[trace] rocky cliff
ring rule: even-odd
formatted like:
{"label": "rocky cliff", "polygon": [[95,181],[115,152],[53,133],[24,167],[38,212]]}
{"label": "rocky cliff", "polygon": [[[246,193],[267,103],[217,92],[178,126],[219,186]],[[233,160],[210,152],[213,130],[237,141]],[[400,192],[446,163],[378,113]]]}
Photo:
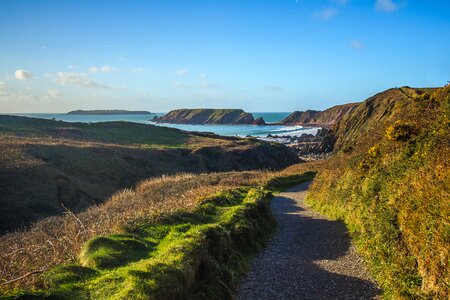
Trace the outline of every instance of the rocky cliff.
{"label": "rocky cliff", "polygon": [[179,110],[174,110],[161,117],[157,117],[153,118],[153,121],[159,123],[186,124],[252,124],[263,125],[266,123],[261,119],[255,120],[252,114],[245,112],[240,109],[177,109]]}
{"label": "rocky cliff", "polygon": [[340,105],[335,106],[323,111],[310,110],[304,111],[296,111],[292,113],[287,117],[280,122],[280,124],[287,125],[311,125],[325,127],[330,127],[337,123],[359,105],[359,103],[352,103],[348,104]]}

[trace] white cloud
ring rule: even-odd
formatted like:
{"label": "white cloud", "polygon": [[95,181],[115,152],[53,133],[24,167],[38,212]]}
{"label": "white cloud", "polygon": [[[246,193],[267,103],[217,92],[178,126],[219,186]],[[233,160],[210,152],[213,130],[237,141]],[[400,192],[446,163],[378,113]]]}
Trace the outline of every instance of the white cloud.
{"label": "white cloud", "polygon": [[200,73],[199,78],[204,80],[208,78],[209,77],[205,74],[201,74]]}
{"label": "white cloud", "polygon": [[316,19],[325,21],[330,19],[337,15],[338,12],[337,9],[331,8],[325,8],[325,9],[318,11],[312,15]]}
{"label": "white cloud", "polygon": [[81,87],[92,88],[109,88],[111,87],[101,84],[100,84],[94,81],[84,74],[80,73],[64,72],[58,72],[56,81],[61,84],[66,85],[76,85]]}
{"label": "white cloud", "polygon": [[189,70],[187,69],[180,69],[176,71],[176,74],[180,76],[184,76],[188,74],[189,72]]}
{"label": "white cloud", "polygon": [[63,94],[60,90],[56,89],[52,89],[47,91],[47,96],[52,99],[58,98],[62,96],[63,96]]}
{"label": "white cloud", "polygon": [[7,88],[7,86],[5,82],[0,81],[0,90],[3,90]]}
{"label": "white cloud", "polygon": [[134,67],[136,68],[132,68],[131,71],[131,72],[136,73],[140,73],[145,71],[145,68],[141,67]]}
{"label": "white cloud", "polygon": [[392,0],[377,0],[375,3],[375,8],[380,11],[388,12],[388,13],[396,11],[400,6],[401,5],[397,3]]}
{"label": "white cloud", "polygon": [[100,73],[98,72],[105,73],[110,73],[118,71],[118,69],[114,67],[111,67],[107,65],[100,67],[98,67],[94,66],[88,69],[90,70],[87,70],[91,73]]}
{"label": "white cloud", "polygon": [[78,69],[78,66],[72,65],[68,65],[67,68],[69,69],[73,69],[71,70],[75,69]]}
{"label": "white cloud", "polygon": [[102,67],[101,66],[100,71],[104,73],[109,73],[118,71],[118,69],[114,67],[111,67],[107,65],[106,65]]}
{"label": "white cloud", "polygon": [[273,92],[280,92],[285,90],[281,87],[276,85],[266,85],[265,87],[266,91]]}
{"label": "white cloud", "polygon": [[15,71],[15,78],[19,80],[27,80],[32,78],[33,76],[32,74],[27,71],[20,69]]}
{"label": "white cloud", "polygon": [[355,40],[354,40],[349,43],[349,47],[356,50],[359,50],[365,47],[364,46],[362,43],[362,42]]}

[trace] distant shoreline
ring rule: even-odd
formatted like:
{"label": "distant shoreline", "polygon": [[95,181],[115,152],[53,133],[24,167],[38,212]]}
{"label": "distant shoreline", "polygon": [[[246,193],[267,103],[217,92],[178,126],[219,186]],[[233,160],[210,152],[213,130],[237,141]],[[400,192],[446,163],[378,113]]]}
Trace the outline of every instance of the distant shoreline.
{"label": "distant shoreline", "polygon": [[71,111],[65,114],[68,115],[151,115],[152,113],[148,111],[138,111],[118,110],[74,110],[76,111]]}

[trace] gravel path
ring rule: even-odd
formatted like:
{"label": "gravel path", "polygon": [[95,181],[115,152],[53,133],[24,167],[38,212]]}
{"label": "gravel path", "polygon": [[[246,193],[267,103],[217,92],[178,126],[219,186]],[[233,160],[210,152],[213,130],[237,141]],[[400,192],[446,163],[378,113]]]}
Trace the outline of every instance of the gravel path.
{"label": "gravel path", "polygon": [[321,215],[310,210],[303,200],[309,184],[305,183],[297,186],[278,195],[272,202],[272,209],[278,221],[278,229],[266,248],[254,259],[250,272],[243,281],[236,296],[237,300],[252,299],[378,299],[380,293],[363,264],[362,260],[356,252],[347,233],[345,226],[342,222],[328,220]]}

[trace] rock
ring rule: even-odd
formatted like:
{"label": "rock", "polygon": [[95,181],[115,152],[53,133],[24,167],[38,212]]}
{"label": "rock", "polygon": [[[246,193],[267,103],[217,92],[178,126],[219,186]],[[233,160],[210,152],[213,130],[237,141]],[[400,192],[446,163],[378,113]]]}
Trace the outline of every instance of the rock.
{"label": "rock", "polygon": [[266,125],[266,123],[262,117],[260,117],[256,119],[253,124],[256,125]]}

